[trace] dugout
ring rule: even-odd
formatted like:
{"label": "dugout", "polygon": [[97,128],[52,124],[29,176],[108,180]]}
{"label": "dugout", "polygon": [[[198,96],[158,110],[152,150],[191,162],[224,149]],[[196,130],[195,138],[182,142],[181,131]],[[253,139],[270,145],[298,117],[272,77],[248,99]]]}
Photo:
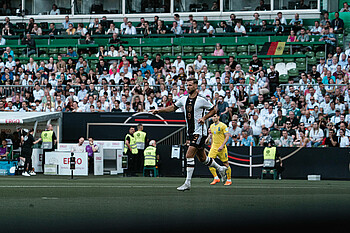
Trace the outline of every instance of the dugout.
{"label": "dugout", "polygon": [[[49,113],[43,112],[0,112],[0,125],[1,137],[4,137],[13,141],[16,140],[15,135],[16,130],[17,126],[28,129],[33,128],[34,130],[34,137],[38,138],[43,130],[46,128],[47,124],[52,124],[52,125],[57,136],[59,139],[61,134],[60,132],[61,112],[47,112]],[[14,153],[19,153],[18,147],[13,149]]]}

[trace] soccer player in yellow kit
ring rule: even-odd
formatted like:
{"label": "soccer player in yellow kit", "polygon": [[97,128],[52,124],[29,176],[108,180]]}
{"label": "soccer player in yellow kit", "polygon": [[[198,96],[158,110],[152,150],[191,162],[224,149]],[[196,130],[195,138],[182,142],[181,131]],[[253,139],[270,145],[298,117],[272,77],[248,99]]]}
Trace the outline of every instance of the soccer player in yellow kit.
{"label": "soccer player in yellow kit", "polygon": [[[231,177],[231,169],[228,162],[228,151],[226,145],[227,142],[229,138],[228,128],[227,125],[219,121],[219,117],[216,113],[212,118],[213,122],[214,122],[210,127],[211,134],[209,136],[206,143],[208,143],[210,139],[212,139],[211,148],[208,157],[215,159],[215,158],[219,157],[219,158],[228,169],[226,171],[227,178],[226,183],[223,179],[224,185],[230,185],[232,184]],[[210,167],[209,169],[213,176],[214,176],[214,180],[209,184],[213,185],[219,182],[220,182],[220,180],[218,176],[215,168]]]}

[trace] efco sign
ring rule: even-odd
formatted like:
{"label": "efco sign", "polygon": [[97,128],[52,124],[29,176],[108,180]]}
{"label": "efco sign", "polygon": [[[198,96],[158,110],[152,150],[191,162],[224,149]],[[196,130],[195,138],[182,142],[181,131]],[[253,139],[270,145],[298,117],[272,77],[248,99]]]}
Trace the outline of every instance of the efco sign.
{"label": "efco sign", "polygon": [[[80,165],[84,162],[83,161],[82,158],[76,158],[75,163],[75,164]],[[70,158],[63,158],[63,164],[67,165],[70,164]]]}
{"label": "efco sign", "polygon": [[23,124],[23,120],[21,119],[0,119],[0,123],[3,124]]}
{"label": "efco sign", "polygon": [[[58,165],[58,175],[71,175],[70,162],[71,152],[63,151],[55,151],[53,152],[49,152],[45,153],[45,164],[53,164]],[[75,177],[76,175],[87,176],[88,174],[88,157],[86,152],[83,153],[77,152],[74,153],[75,161],[75,169],[74,173]]]}

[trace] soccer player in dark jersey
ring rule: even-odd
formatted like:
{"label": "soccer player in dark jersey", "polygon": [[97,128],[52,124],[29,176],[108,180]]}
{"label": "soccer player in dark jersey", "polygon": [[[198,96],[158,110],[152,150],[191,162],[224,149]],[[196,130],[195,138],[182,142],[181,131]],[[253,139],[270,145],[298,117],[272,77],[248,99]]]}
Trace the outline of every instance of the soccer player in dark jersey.
{"label": "soccer player in dark jersey", "polygon": [[[187,175],[185,183],[181,186],[177,188],[180,191],[190,190],[191,186],[191,179],[193,174],[195,162],[194,161],[194,156],[196,155],[200,162],[207,166],[216,168],[223,180],[225,180],[227,167],[218,165],[212,158],[207,157],[204,146],[207,135],[208,135],[207,128],[205,121],[216,113],[216,107],[206,99],[198,94],[198,80],[194,78],[189,78],[187,81],[187,90],[190,95],[181,97],[175,104],[164,108],[150,111],[154,114],[157,114],[163,112],[173,112],[180,108],[183,108],[186,121],[188,141],[189,147],[186,154],[186,160],[187,164],[186,167]],[[209,113],[205,114],[206,110]]]}

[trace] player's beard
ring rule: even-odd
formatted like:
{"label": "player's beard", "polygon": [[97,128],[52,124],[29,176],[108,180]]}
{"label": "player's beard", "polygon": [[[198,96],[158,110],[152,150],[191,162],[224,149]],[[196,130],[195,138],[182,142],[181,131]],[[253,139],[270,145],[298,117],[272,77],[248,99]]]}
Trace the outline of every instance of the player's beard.
{"label": "player's beard", "polygon": [[188,90],[190,95],[193,95],[196,91],[196,89],[192,89],[194,90]]}

